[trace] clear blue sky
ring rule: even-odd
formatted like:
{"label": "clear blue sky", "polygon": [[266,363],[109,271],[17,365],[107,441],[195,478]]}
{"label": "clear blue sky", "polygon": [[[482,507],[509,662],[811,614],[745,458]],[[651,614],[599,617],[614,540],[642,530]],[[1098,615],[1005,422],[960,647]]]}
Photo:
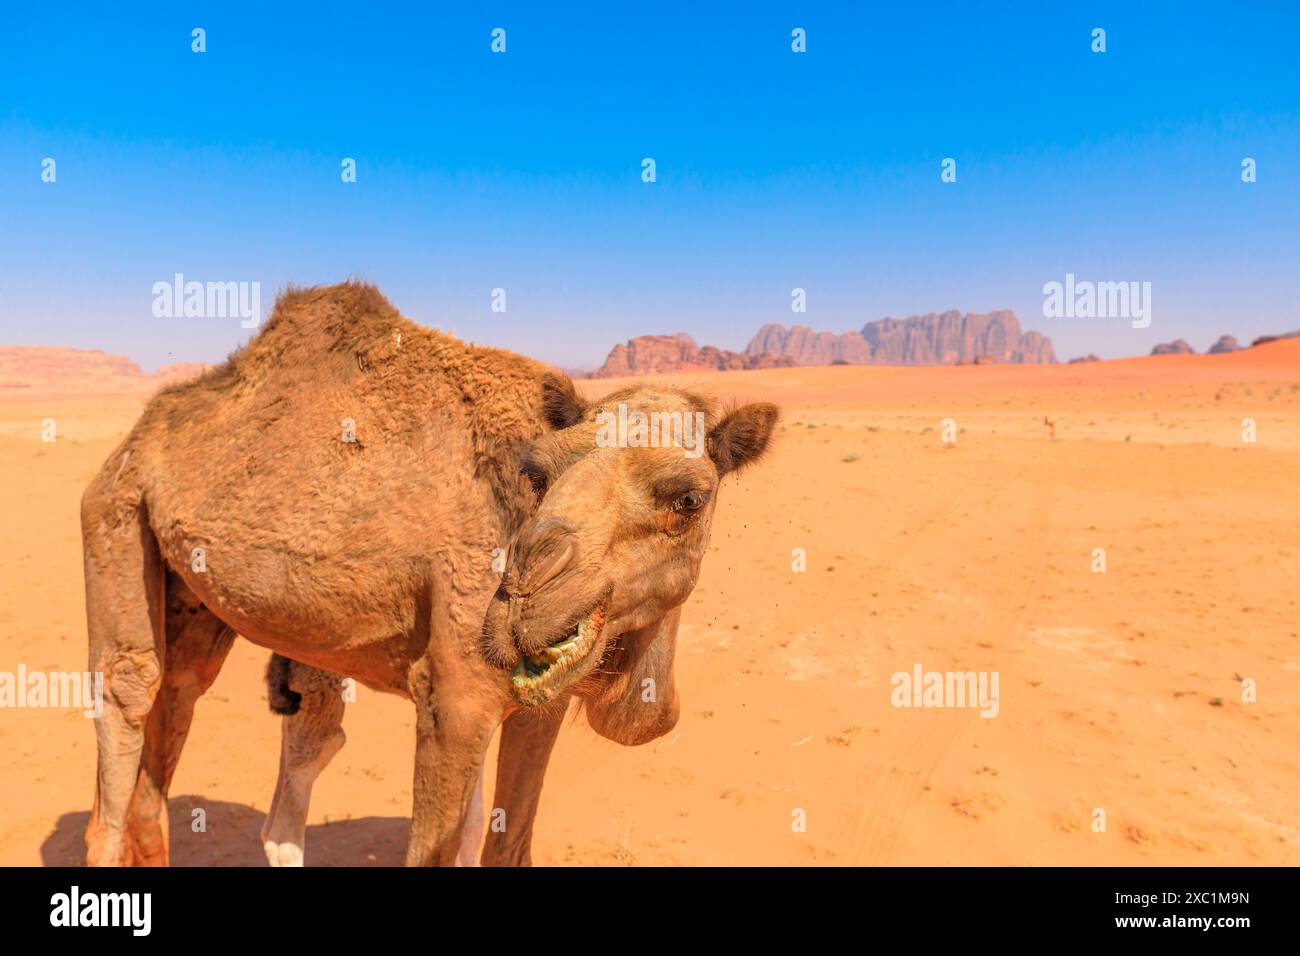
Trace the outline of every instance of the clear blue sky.
{"label": "clear blue sky", "polygon": [[[641,333],[688,331],[700,341],[738,349],[767,320],[843,332],[885,315],[1010,307],[1054,340],[1059,356],[1144,354],[1153,343],[1184,336],[1200,351],[1224,331],[1243,339],[1300,325],[1300,4],[1284,3],[771,4],[405,4],[379,11],[366,4],[182,4],[10,5],[0,43],[0,342],[90,346],[130,355],[147,368],[178,360],[217,361],[249,335],[234,319],[154,319],[150,286],[181,271],[190,280],[261,281],[267,310],[277,287],[368,277],[411,318],[571,367],[594,367],[614,343]],[[1154,323],[1143,331],[1122,320],[1043,318],[1041,286],[1068,272],[1090,279],[1152,281]],[[790,288],[807,288],[808,314],[790,314]],[[958,183],[940,183],[942,158],[958,159]],[[1258,160],[1258,183],[1240,182],[1242,157]],[[340,182],[342,157],[358,160],[358,183]],[[808,53],[790,52],[791,28],[807,29]],[[507,54],[489,52],[492,28],[507,29]],[[492,288],[507,288],[508,312],[489,311]],[[206,28],[208,53],[192,54],[190,30]],[[1108,52],[1090,52],[1092,28],[1106,28]],[[657,160],[658,183],[640,182],[644,156]],[[44,156],[57,159],[57,183],[40,182]]]}

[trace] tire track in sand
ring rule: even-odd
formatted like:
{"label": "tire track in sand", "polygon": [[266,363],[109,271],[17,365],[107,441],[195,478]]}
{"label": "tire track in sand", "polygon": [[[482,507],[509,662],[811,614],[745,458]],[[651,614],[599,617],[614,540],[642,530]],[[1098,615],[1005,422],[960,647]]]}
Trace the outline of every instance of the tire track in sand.
{"label": "tire track in sand", "polygon": [[[851,864],[880,865],[916,863],[897,860],[898,838],[923,791],[941,762],[968,729],[973,715],[969,708],[910,709],[909,716],[922,725],[896,745],[886,760],[884,775],[866,782],[862,806],[849,847]],[[1028,559],[1029,575],[1003,575],[1004,586],[993,585],[994,613],[975,641],[1005,649],[1022,642],[1028,625],[1040,605],[1049,547],[1047,524],[1051,514],[1053,463],[1049,445],[1038,461],[1020,468],[1009,480],[997,482],[992,493],[985,496],[980,508],[993,508],[998,499],[1010,495],[1022,514],[1027,491],[1030,503],[1028,527],[1014,531],[1023,535],[1016,545],[1016,552]],[[896,564],[906,565],[915,544],[909,544]],[[958,510],[952,503],[945,510],[952,514]],[[993,513],[1017,513],[1013,510],[996,509]],[[969,487],[981,490],[981,485],[973,483]]]}

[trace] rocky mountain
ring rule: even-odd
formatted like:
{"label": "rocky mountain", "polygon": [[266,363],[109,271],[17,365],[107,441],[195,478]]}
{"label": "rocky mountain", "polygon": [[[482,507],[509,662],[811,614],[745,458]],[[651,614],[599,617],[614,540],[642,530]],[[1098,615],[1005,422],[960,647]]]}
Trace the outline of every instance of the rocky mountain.
{"label": "rocky mountain", "polygon": [[807,326],[797,325],[788,328],[778,323],[769,323],[762,326],[748,344],[745,354],[753,356],[768,354],[788,356],[797,365],[826,365],[836,361],[844,361],[853,364],[870,364],[871,348],[860,332],[839,333],[817,332]]}
{"label": "rocky mountain", "polygon": [[898,365],[928,365],[972,363],[978,359],[1011,364],[1049,364],[1057,362],[1050,339],[1035,331],[1023,332],[1014,310],[1000,310],[984,314],[949,311],[905,318],[886,318],[865,324],[860,331],[840,334],[816,331],[803,325],[788,327],[773,322],[762,326],[744,351],[750,358],[768,354],[791,358],[796,365],[823,365],[839,360],[853,364]]}
{"label": "rocky mountain", "polygon": [[1232,335],[1223,335],[1208,349],[1207,354],[1218,354],[1234,352],[1239,350],[1240,346],[1237,340]]}
{"label": "rocky mountain", "polygon": [[1258,337],[1251,343],[1251,348],[1264,344],[1284,339],[1300,337],[1300,330],[1273,335],[1266,335]]}
{"label": "rocky mountain", "polygon": [[700,346],[686,332],[672,335],[651,335],[639,336],[613,348],[601,368],[590,374],[592,378],[605,378],[687,371],[737,370],[792,366],[794,361],[775,356],[762,354],[755,356],[717,348],[713,346]]}
{"label": "rocky mountain", "polygon": [[97,393],[127,391],[150,391],[164,385],[198,375],[210,366],[197,363],[178,363],[161,367],[153,374],[144,373],[137,364],[128,358],[98,350],[40,346],[0,346],[0,390],[57,391],[75,393]]}
{"label": "rocky mountain", "polygon": [[194,378],[213,367],[209,364],[189,362],[180,362],[160,366],[150,377],[161,385],[166,385]]}
{"label": "rocky mountain", "polygon": [[1153,355],[1196,354],[1195,351],[1189,343],[1182,339],[1177,339],[1172,342],[1157,344],[1152,350],[1150,354]]}

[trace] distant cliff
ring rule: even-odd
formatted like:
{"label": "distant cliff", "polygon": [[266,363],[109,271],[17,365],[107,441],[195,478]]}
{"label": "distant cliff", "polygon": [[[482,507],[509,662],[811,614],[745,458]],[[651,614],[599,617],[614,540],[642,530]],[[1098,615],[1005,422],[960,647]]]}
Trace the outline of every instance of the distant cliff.
{"label": "distant cliff", "polygon": [[132,359],[98,350],[61,347],[0,345],[0,389],[61,391],[84,393],[148,390],[196,376],[210,367],[199,363],[177,363],[161,367],[152,374],[144,373]]}
{"label": "distant cliff", "polygon": [[1161,343],[1153,347],[1150,354],[1154,356],[1161,355],[1186,354],[1189,355],[1196,354],[1191,345],[1181,338],[1168,343]]}
{"label": "distant cliff", "polygon": [[605,378],[687,371],[737,370],[791,366],[795,364],[792,360],[769,355],[753,355],[720,349],[712,346],[699,346],[686,332],[673,335],[651,335],[639,336],[613,348],[601,368],[591,374],[593,378]]}
{"label": "distant cliff", "polygon": [[762,326],[744,351],[750,358],[768,354],[790,358],[796,365],[823,365],[838,361],[853,364],[903,365],[932,365],[972,363],[980,359],[1012,364],[1051,364],[1057,362],[1050,339],[1035,331],[1022,332],[1014,310],[1002,310],[983,314],[948,311],[903,319],[887,318],[865,324],[860,331],[843,333],[817,332],[805,326],[786,327],[773,322]]}

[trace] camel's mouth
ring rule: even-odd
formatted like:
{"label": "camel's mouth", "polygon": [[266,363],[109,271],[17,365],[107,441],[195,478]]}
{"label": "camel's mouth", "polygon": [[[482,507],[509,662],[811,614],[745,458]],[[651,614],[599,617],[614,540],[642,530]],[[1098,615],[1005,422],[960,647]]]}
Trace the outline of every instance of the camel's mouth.
{"label": "camel's mouth", "polygon": [[512,674],[512,687],[518,700],[529,707],[549,702],[561,691],[587,672],[594,664],[598,655],[594,654],[602,631],[604,620],[604,608],[599,605],[566,634],[537,653],[522,655]]}

